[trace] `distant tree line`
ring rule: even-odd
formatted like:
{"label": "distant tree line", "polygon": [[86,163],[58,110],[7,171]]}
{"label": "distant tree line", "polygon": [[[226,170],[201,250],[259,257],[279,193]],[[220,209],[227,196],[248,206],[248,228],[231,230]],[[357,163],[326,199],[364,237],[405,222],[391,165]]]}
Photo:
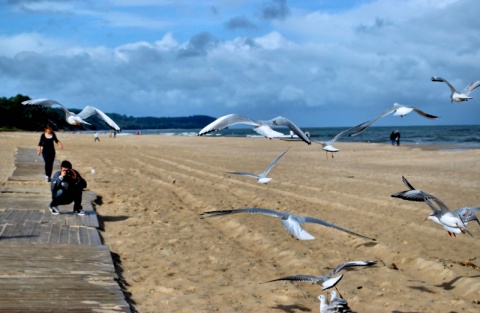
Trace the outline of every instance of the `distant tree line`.
{"label": "distant tree line", "polygon": [[[38,131],[42,131],[47,123],[52,125],[55,130],[65,130],[69,131],[80,130],[101,130],[110,129],[102,120],[95,116],[90,117],[87,121],[92,125],[75,126],[68,124],[65,119],[65,111],[55,108],[43,108],[39,106],[31,106],[23,105],[22,102],[31,99],[27,96],[19,94],[10,98],[0,97],[0,130],[15,130]],[[122,130],[163,129],[200,129],[212,122],[215,118],[209,116],[199,115],[184,117],[135,117],[112,113],[104,112],[117,123]],[[78,113],[82,109],[69,108],[71,112]]]}

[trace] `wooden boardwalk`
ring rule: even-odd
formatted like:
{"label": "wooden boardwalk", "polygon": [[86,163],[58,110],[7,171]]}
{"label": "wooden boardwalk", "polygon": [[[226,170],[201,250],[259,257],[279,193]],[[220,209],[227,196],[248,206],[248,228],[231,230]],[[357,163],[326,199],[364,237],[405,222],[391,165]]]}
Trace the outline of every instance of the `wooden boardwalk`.
{"label": "wooden boardwalk", "polygon": [[[58,206],[62,214],[58,215],[51,215],[48,206],[51,200],[49,184],[44,181],[43,162],[38,162],[35,148],[18,148],[15,158],[15,170],[0,192],[0,312],[135,312],[134,308],[130,306],[120,285],[119,280],[109,248],[103,244],[98,230],[99,224],[98,218],[92,203],[98,195],[88,190],[83,193],[82,205],[86,215],[80,216],[73,214],[73,205]],[[54,169],[60,168],[57,160]]]}

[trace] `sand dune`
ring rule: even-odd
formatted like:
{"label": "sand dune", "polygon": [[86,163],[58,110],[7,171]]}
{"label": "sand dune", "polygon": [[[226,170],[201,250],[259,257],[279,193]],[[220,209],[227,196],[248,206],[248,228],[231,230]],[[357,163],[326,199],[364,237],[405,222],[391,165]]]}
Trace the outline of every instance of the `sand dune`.
{"label": "sand dune", "polygon": [[[389,196],[404,189],[402,174],[416,187],[440,198],[451,208],[480,205],[480,150],[447,151],[414,147],[359,143],[336,143],[341,150],[333,159],[326,159],[320,146],[260,138],[227,138],[156,136],[101,136],[101,142],[94,142],[93,136],[68,133],[56,133],[66,148],[57,152],[57,158],[70,160],[88,181],[89,187],[101,196],[102,204],[95,207],[104,220],[105,229],[102,236],[112,252],[119,254],[124,276],[139,312],[318,312],[320,286],[308,283],[274,282],[262,284],[269,280],[293,274],[323,275],[345,261],[374,259],[379,263],[372,268],[345,269],[343,280],[336,286],[356,312],[478,312],[480,308],[480,225],[472,222],[467,226],[474,236],[462,235],[452,238],[438,225],[424,220],[431,211],[426,204],[403,201]],[[378,240],[373,242],[318,225],[307,224],[303,227],[317,239],[309,241],[293,240],[278,220],[267,216],[239,214],[201,219],[202,211],[259,207],[316,217]],[[1,183],[5,181],[13,170],[13,154],[16,146],[36,146],[40,133],[0,133],[2,164],[0,168]],[[289,151],[268,175],[273,178],[266,186],[249,178],[225,173],[229,171],[258,171],[288,147]],[[96,169],[96,174],[90,174],[91,167]]]}

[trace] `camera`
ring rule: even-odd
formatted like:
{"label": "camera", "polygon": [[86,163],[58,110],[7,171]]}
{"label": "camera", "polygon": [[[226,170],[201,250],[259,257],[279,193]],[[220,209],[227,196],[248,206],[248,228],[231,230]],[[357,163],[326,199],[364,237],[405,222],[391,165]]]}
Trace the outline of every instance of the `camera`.
{"label": "camera", "polygon": [[69,168],[66,172],[66,176],[72,176],[72,170],[70,169]]}

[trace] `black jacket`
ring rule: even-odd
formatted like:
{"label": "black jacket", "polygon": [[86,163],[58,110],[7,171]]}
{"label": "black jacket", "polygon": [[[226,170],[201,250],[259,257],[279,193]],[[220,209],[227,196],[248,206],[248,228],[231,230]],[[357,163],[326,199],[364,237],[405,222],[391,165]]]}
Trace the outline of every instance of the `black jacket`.
{"label": "black jacket", "polygon": [[68,176],[62,177],[60,171],[55,172],[52,179],[51,185],[51,189],[52,193],[53,193],[60,189],[63,189],[68,192],[73,192],[74,190],[83,189],[87,187],[87,183],[76,170],[72,169],[73,172],[74,170],[77,176],[75,180]]}

